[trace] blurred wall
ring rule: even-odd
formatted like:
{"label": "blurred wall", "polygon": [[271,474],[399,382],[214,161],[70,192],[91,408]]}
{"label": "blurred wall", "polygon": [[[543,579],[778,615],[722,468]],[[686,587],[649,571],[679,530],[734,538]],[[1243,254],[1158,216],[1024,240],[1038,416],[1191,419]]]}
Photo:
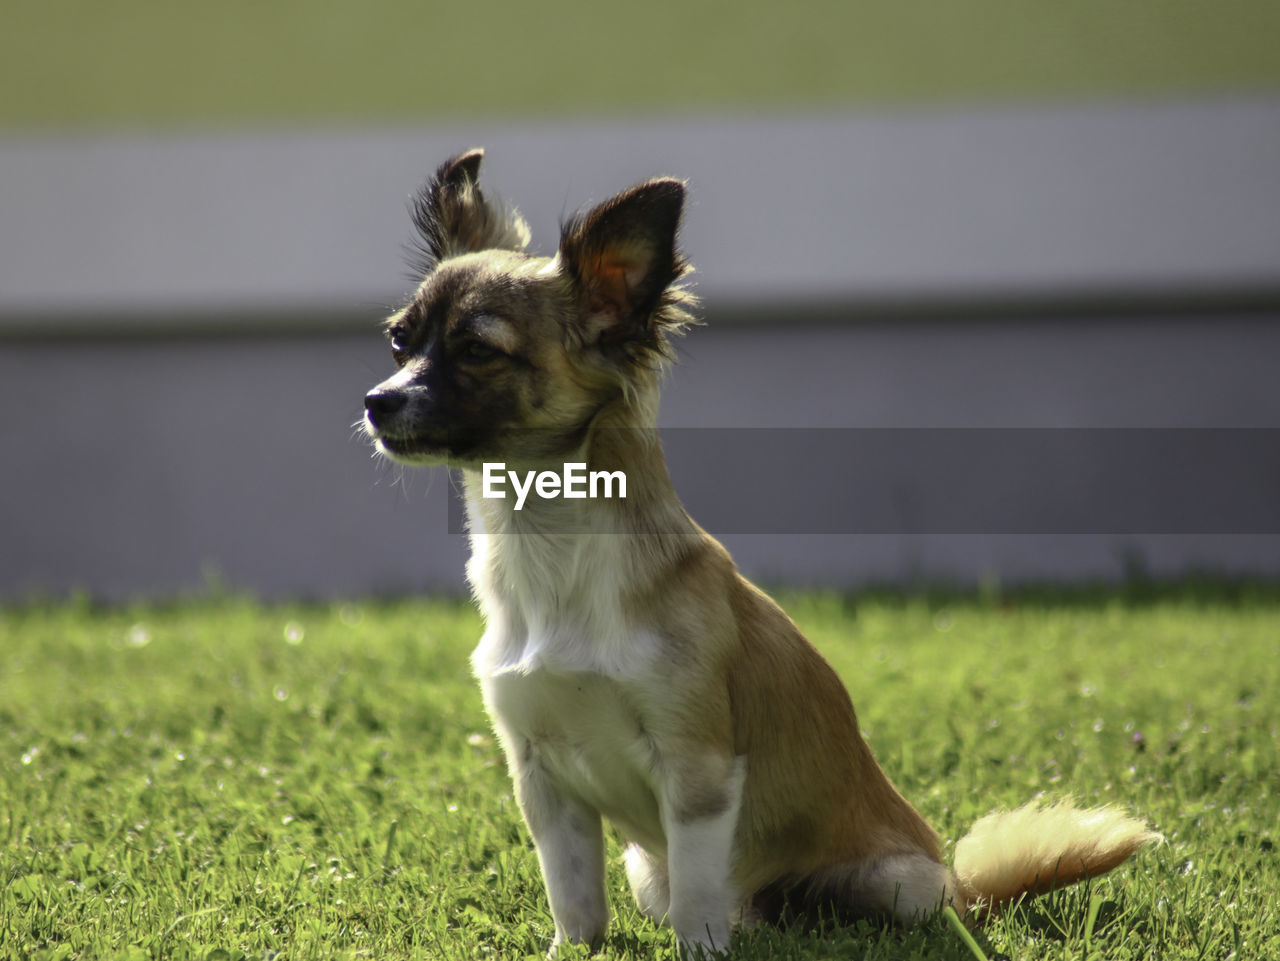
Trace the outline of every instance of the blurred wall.
{"label": "blurred wall", "polygon": [[[689,176],[692,194],[684,236],[709,324],[687,338],[664,405],[664,424],[685,427],[1280,428],[1280,325],[1280,101],[1250,98],[1181,103],[616,125],[468,126],[422,134],[196,136],[4,145],[2,164],[23,186],[3,195],[0,261],[0,400],[5,408],[0,592],[10,597],[82,589],[112,597],[198,590],[211,579],[268,596],[383,593],[461,585],[463,538],[447,531],[447,475],[408,475],[373,461],[354,431],[363,392],[391,368],[376,322],[406,288],[399,248],[408,235],[404,196],[438,160],[464,144],[487,143],[486,182],[526,210],[545,251],[563,214],[656,170]],[[1256,529],[1204,530],[1193,523],[1154,530],[920,530],[906,517],[900,531],[760,534],[744,519],[729,538],[744,569],[768,579],[840,585],[880,582],[1119,578],[1140,566],[1153,575],[1204,571],[1273,576],[1280,572],[1280,537],[1265,510]],[[798,469],[760,450],[761,489],[785,496]],[[698,472],[680,479],[690,503],[715,497],[725,478]],[[1280,480],[1269,460],[1259,460],[1251,494],[1269,503]],[[1041,512],[1042,485],[1031,475],[1004,493]],[[927,460],[902,468],[922,477],[937,467]]]}
{"label": "blurred wall", "polygon": [[[212,583],[274,597],[461,589],[464,539],[448,530],[446,474],[405,474],[374,460],[353,430],[364,391],[391,368],[377,322],[411,285],[402,265],[407,195],[450,152],[484,144],[486,184],[529,216],[538,248],[549,252],[563,216],[656,172],[688,177],[692,196],[682,237],[709,323],[685,340],[664,404],[664,425],[697,428],[1185,429],[1189,455],[1118,481],[1192,509],[1129,521],[1108,487],[1119,463],[1074,464],[1075,487],[1029,463],[1002,479],[987,445],[992,492],[971,530],[930,530],[928,519],[972,474],[943,475],[937,458],[850,471],[850,490],[869,479],[913,493],[891,523],[860,530],[755,534],[749,500],[721,529],[747,572],[775,581],[832,584],[1114,579],[1134,573],[1280,575],[1274,434],[1280,427],[1280,62],[1273,54],[1280,9],[1263,2],[1040,5],[974,0],[942,10],[903,4],[694,5],[656,0],[637,18],[606,7],[498,2],[431,10],[396,0],[354,5],[226,4],[194,10],[137,0],[122,5],[29,5],[9,11],[0,41],[0,405],[0,598],[82,591],[114,599],[201,590]],[[808,465],[786,462],[778,446],[758,452],[757,497],[796,497]],[[690,505],[724,506],[727,480],[695,459],[672,465]],[[1222,461],[1195,455],[1206,437],[1243,439],[1225,486]],[[1058,515],[1115,518],[1114,529],[1006,519]],[[1237,503],[1230,524],[1193,508],[1196,494]]]}

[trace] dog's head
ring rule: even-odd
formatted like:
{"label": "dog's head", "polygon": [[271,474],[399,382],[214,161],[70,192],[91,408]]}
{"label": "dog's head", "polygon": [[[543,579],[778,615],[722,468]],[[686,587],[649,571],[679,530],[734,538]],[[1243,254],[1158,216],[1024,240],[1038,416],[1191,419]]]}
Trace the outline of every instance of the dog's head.
{"label": "dog's head", "polygon": [[471,150],[443,164],[413,202],[413,217],[419,234],[424,278],[409,302],[387,320],[387,332],[398,371],[366,394],[364,426],[380,452],[405,463],[453,462],[461,467],[492,459],[537,462],[575,449],[605,410],[632,405],[656,382],[656,372],[671,353],[669,337],[692,321],[686,309],[693,298],[676,283],[688,268],[675,247],[685,188],[679,180],[656,178],[625,191],[563,225],[559,249],[553,259],[525,253],[530,233],[523,219],[486,199],[477,182],[482,150]]}

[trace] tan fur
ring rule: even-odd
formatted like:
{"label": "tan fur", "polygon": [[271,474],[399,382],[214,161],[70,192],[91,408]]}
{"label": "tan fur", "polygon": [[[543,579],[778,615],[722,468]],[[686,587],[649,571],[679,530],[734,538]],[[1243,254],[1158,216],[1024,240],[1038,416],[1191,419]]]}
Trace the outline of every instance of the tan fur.
{"label": "tan fur", "polygon": [[1045,806],[1034,802],[1013,811],[994,812],[980,819],[955,847],[954,870],[962,897],[968,907],[997,907],[1019,899],[1106,873],[1129,858],[1145,843],[1160,840],[1160,836],[1114,807],[1080,810],[1065,801]]}
{"label": "tan fur", "polygon": [[[951,901],[961,908],[997,905],[1109,870],[1156,836],[1112,809],[1081,811],[1063,804],[990,815],[957,845],[955,876],[942,863],[938,836],[882,772],[861,735],[848,693],[825,660],[777,605],[738,573],[727,551],[687,516],[671,484],[656,431],[659,380],[671,337],[688,325],[691,300],[678,284],[687,267],[673,244],[684,190],[676,180],[653,181],[621,194],[568,224],[554,259],[527,256],[518,219],[486,204],[476,181],[480,155],[473,151],[443,166],[414,207],[429,261],[416,296],[389,324],[399,371],[367,396],[366,428],[384,453],[413,464],[447,459],[463,471],[472,545],[468,574],[487,627],[472,659],[540,858],[560,942],[599,943],[607,927],[601,818],[609,819],[627,839],[626,869],[638,903],[648,915],[671,922],[685,947],[722,951],[737,924],[829,906],[842,913],[884,915],[910,923]],[[522,509],[481,496],[481,463],[493,459],[541,469],[572,461],[627,474],[626,500],[535,500]]]}

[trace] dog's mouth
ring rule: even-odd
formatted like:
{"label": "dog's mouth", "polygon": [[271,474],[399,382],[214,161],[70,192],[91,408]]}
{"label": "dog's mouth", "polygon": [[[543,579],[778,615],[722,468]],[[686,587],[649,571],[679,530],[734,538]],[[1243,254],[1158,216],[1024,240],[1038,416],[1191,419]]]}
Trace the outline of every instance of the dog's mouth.
{"label": "dog's mouth", "polygon": [[407,464],[420,465],[439,463],[447,459],[450,453],[447,443],[442,440],[419,438],[400,438],[383,435],[375,437],[375,446],[379,452],[393,460]]}
{"label": "dog's mouth", "polygon": [[561,454],[571,459],[571,454],[581,446],[583,429],[564,430],[544,428],[502,429],[478,431],[455,425],[436,428],[420,422],[414,430],[399,431],[379,426],[369,418],[365,418],[362,429],[380,454],[395,462],[408,466],[426,466],[446,464],[455,468],[479,467],[485,460],[520,460],[556,458]]}
{"label": "dog's mouth", "polygon": [[446,464],[456,467],[464,466],[474,461],[479,462],[477,439],[466,432],[454,429],[423,432],[406,435],[383,431],[366,424],[366,433],[373,441],[377,451],[392,461],[410,466],[428,466]]}

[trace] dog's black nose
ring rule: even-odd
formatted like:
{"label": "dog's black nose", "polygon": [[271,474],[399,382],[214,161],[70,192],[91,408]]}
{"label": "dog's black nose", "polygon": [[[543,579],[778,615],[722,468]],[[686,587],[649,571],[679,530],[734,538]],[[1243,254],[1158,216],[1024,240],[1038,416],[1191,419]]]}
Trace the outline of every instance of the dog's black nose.
{"label": "dog's black nose", "polygon": [[404,407],[408,397],[401,391],[392,389],[375,388],[366,394],[364,403],[369,419],[375,424],[392,416]]}

